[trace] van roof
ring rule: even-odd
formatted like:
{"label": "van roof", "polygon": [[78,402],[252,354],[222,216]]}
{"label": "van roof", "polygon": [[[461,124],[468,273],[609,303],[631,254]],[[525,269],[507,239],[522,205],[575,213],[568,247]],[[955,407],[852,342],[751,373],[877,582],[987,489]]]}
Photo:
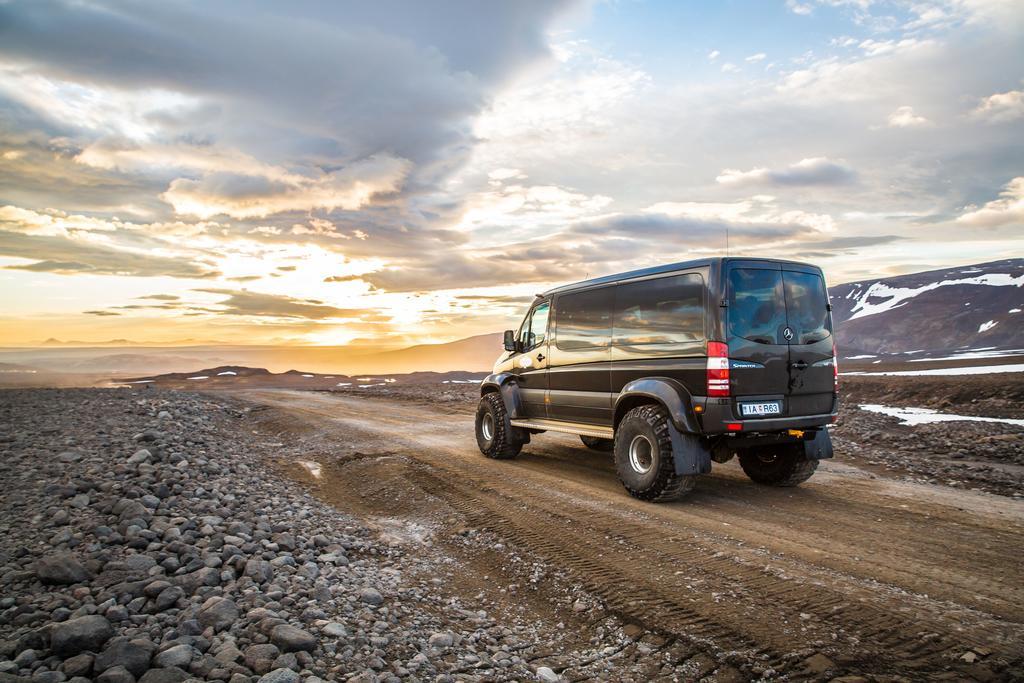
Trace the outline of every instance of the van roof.
{"label": "van roof", "polygon": [[540,295],[545,297],[558,293],[562,293],[597,285],[613,283],[618,281],[688,269],[709,266],[715,263],[723,264],[729,261],[758,262],[786,264],[793,264],[805,267],[818,268],[811,264],[783,259],[744,257],[709,257],[688,261],[661,265],[594,278],[560,286],[549,290]]}

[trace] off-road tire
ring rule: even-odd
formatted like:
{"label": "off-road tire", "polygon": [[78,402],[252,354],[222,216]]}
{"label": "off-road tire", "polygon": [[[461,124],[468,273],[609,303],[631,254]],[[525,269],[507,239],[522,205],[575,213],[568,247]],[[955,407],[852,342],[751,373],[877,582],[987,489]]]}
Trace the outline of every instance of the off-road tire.
{"label": "off-road tire", "polygon": [[791,487],[796,486],[810,478],[817,469],[819,460],[805,458],[803,443],[762,448],[756,448],[740,451],[738,455],[739,462],[743,470],[750,479],[761,484],[780,487]]}
{"label": "off-road tire", "polygon": [[[614,443],[615,464],[619,480],[630,495],[641,500],[653,502],[666,502],[678,499],[694,488],[696,477],[676,474],[669,431],[669,413],[662,405],[648,404],[630,410],[623,418],[616,429]],[[631,463],[630,448],[635,439],[641,436],[645,438],[650,447],[650,466],[647,472],[639,472]]]}
{"label": "off-road tire", "polygon": [[582,435],[580,438],[583,445],[592,450],[604,452],[611,452],[614,448],[614,440],[596,437]]}
{"label": "off-road tire", "polygon": [[[481,397],[475,416],[475,429],[478,446],[481,452],[488,458],[504,460],[516,458],[521,450],[524,440],[520,438],[516,428],[508,426],[507,412],[501,395],[497,392],[490,392]],[[491,434],[490,440],[485,437],[484,428],[485,421],[490,418]]]}

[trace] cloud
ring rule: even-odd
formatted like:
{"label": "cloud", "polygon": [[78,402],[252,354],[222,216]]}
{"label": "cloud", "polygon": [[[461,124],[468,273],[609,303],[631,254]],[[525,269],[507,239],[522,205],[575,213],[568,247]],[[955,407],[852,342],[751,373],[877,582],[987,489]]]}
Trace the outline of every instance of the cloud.
{"label": "cloud", "polygon": [[173,206],[176,213],[208,218],[222,214],[238,218],[262,218],[283,212],[319,209],[332,210],[336,209],[357,210],[369,203],[375,195],[399,191],[411,164],[405,160],[386,157],[373,157],[353,164],[343,170],[310,178],[295,176],[275,180],[264,176],[213,173],[196,180],[179,178],[172,181],[168,189],[160,196]]}
{"label": "cloud", "polygon": [[707,58],[709,61],[713,61],[718,58],[721,54],[719,50],[712,50],[707,54]]}
{"label": "cloud", "polygon": [[805,186],[840,185],[848,184],[856,180],[856,173],[846,164],[823,157],[805,159],[782,169],[756,168],[746,171],[735,169],[725,169],[717,176],[716,182],[725,185]]}
{"label": "cloud", "polygon": [[888,116],[888,127],[906,128],[927,126],[931,123],[927,118],[915,114],[913,107],[909,106],[900,106]]}
{"label": "cloud", "polygon": [[1003,123],[1013,121],[1024,117],[1024,90],[1011,90],[1003,93],[997,93],[982,99],[974,110],[970,112],[971,117],[991,123]]}
{"label": "cloud", "polygon": [[167,301],[176,301],[180,299],[180,297],[176,295],[160,294],[155,294],[151,295],[147,295],[138,297],[135,298],[148,300]]}
{"label": "cloud", "polygon": [[754,63],[762,61],[767,58],[767,54],[763,52],[760,52],[746,57],[745,61],[749,63]]}
{"label": "cloud", "polygon": [[1000,193],[1000,198],[986,203],[981,207],[971,207],[956,219],[956,223],[973,227],[992,228],[1008,225],[1018,225],[1024,228],[1024,175],[1011,180]]}
{"label": "cloud", "polygon": [[339,308],[328,305],[318,299],[299,299],[288,296],[218,288],[196,289],[197,292],[221,295],[226,297],[215,304],[216,308],[208,311],[226,315],[279,318],[298,318],[312,320],[322,320],[338,318],[358,318],[370,312],[368,309],[359,309]]}
{"label": "cloud", "polygon": [[122,314],[114,311],[100,310],[88,310],[83,312],[83,314],[103,317],[104,316],[118,316]]}
{"label": "cloud", "polygon": [[29,235],[7,231],[0,231],[0,255],[35,260],[35,264],[11,265],[7,269],[69,274],[120,275],[124,276],[145,277],[165,276],[183,278],[208,278],[220,275],[217,271],[203,264],[184,259],[178,259],[122,250],[60,236]]}

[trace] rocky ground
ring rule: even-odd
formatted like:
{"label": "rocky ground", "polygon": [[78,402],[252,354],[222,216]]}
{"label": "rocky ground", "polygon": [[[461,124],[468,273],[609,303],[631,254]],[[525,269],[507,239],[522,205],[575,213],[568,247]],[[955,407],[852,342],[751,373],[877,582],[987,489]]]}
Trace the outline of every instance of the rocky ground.
{"label": "rocky ground", "polygon": [[[359,681],[558,679],[550,669],[528,662],[547,653],[544,639],[522,624],[505,625],[483,611],[468,609],[442,590],[450,567],[423,567],[434,559],[413,556],[354,519],[313,498],[294,482],[274,476],[264,459],[273,445],[245,433],[245,411],[209,397],[175,392],[106,390],[14,390],[0,392],[0,643],[0,681],[166,683],[188,680],[277,683],[325,679]],[[615,644],[612,635],[592,647],[595,653]],[[432,576],[433,581],[407,582],[405,575]]]}

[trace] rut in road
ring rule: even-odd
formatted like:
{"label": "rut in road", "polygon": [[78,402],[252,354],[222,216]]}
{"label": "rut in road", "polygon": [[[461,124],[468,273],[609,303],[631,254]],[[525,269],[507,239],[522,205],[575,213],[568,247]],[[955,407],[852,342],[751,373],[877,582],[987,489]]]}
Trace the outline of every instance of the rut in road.
{"label": "rut in road", "polygon": [[430,407],[370,400],[262,392],[256,398],[340,436],[363,451],[385,450],[407,456],[410,463],[404,474],[408,484],[441,499],[473,525],[495,532],[569,573],[619,616],[689,643],[711,643],[718,652],[729,652],[799,676],[804,656],[825,650],[846,668],[923,675],[957,665],[959,655],[970,649],[989,651],[1018,669],[1022,660],[1020,561],[1006,554],[1024,539],[1020,521],[976,514],[947,505],[895,497],[877,482],[835,475],[791,493],[757,487],[727,474],[701,478],[699,493],[683,503],[661,506],[638,503],[622,494],[606,461],[566,447],[567,439],[537,438],[519,462],[486,461],[474,447],[469,416],[439,413]]}

